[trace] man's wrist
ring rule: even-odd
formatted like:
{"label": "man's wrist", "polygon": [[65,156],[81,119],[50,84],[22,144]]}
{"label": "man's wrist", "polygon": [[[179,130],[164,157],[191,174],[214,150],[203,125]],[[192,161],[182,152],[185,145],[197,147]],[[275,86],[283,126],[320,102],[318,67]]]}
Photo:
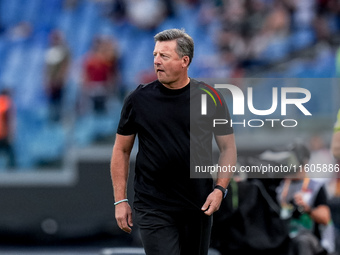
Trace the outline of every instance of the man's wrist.
{"label": "man's wrist", "polygon": [[121,200],[120,200],[114,203],[114,207],[115,206],[119,204],[124,202],[128,202],[128,199],[123,199]]}
{"label": "man's wrist", "polygon": [[220,185],[215,185],[214,190],[217,189],[221,191],[223,196],[223,198],[225,198],[228,192],[228,189],[225,188]]}

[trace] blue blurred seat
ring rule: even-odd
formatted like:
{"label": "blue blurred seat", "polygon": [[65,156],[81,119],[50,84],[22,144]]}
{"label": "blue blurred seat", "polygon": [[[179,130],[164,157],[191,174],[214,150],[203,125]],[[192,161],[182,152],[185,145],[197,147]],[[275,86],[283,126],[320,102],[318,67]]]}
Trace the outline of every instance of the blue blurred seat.
{"label": "blue blurred seat", "polygon": [[302,29],[298,29],[292,32],[292,33],[290,36],[290,43],[292,51],[296,51],[301,50],[307,47],[312,45],[315,41],[315,35],[312,29],[304,28]]}
{"label": "blue blurred seat", "polygon": [[23,11],[22,9],[21,0],[3,0],[1,1],[0,2],[0,19],[2,23],[1,24],[7,27],[13,26],[22,20],[21,15],[21,11]]}
{"label": "blue blurred seat", "polygon": [[261,53],[260,58],[261,59],[267,62],[271,63],[279,61],[289,56],[290,50],[290,44],[288,38],[282,37],[277,37],[270,41],[269,44],[265,50]]}

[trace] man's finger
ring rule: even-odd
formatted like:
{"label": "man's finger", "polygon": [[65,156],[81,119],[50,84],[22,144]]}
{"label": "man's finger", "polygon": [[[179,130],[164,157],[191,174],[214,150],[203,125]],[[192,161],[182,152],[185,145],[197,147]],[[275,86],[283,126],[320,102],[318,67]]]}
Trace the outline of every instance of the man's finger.
{"label": "man's finger", "polygon": [[128,216],[128,224],[131,228],[133,226],[132,213],[129,213]]}
{"label": "man's finger", "polygon": [[129,226],[127,222],[127,220],[124,220],[120,221],[119,227],[124,231],[128,233],[131,233],[132,230]]}
{"label": "man's finger", "polygon": [[205,214],[209,216],[213,214],[215,210],[210,206],[208,210],[204,211],[204,215]]}
{"label": "man's finger", "polygon": [[201,210],[204,211],[208,210],[209,206],[210,208],[211,200],[208,198],[202,207]]}
{"label": "man's finger", "polygon": [[130,227],[126,227],[122,228],[123,232],[124,230],[125,232],[130,234],[132,230]]}
{"label": "man's finger", "polygon": [[213,214],[218,209],[217,206],[212,203],[211,203],[208,209],[209,210],[205,210],[204,213],[209,216]]}

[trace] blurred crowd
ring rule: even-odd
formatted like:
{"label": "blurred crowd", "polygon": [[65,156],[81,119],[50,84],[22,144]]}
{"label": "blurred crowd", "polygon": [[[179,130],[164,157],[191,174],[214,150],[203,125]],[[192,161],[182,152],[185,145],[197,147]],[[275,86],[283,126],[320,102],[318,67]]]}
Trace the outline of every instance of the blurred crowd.
{"label": "blurred crowd", "polygon": [[[293,33],[306,32],[311,34],[315,39],[311,42],[324,42],[330,44],[334,43],[335,36],[339,29],[337,22],[339,11],[339,5],[338,1],[316,1],[302,0],[298,1],[286,0],[265,1],[259,0],[231,1],[223,1],[223,6],[219,10],[219,18],[221,21],[221,31],[219,31],[217,43],[221,52],[226,56],[226,61],[231,64],[247,67],[250,65],[263,64],[266,60],[266,56],[262,54],[273,44],[279,42],[285,43]],[[282,57],[289,57],[289,54],[284,56],[284,53],[292,53],[295,50],[294,45],[300,43],[296,41],[291,41],[287,52],[282,47]]]}
{"label": "blurred crowd", "polygon": [[[101,18],[109,22],[112,27],[122,27],[122,31],[140,31],[135,35],[146,35],[151,37],[160,29],[166,28],[165,24],[182,26],[195,38],[197,47],[206,48],[196,52],[198,63],[194,64],[193,76],[221,78],[245,76],[248,70],[257,67],[272,65],[289,59],[300,51],[318,44],[328,47],[334,54],[339,40],[340,18],[340,3],[335,0],[219,0],[212,1],[202,0],[126,0],[85,0],[92,1],[97,8],[92,10],[98,11]],[[45,69],[52,76],[43,81],[50,84],[46,87],[63,87],[61,80],[65,83],[73,62],[79,64],[79,57],[84,63],[87,53],[81,52],[81,56],[77,55],[77,46],[70,46],[71,42],[60,28],[53,27],[53,24],[46,25],[42,24],[36,25],[26,19],[7,27],[1,23],[2,35],[14,42],[40,36],[50,37],[51,43],[57,45],[62,43],[64,49],[68,49],[66,64],[61,69],[59,75],[51,74],[50,66]],[[119,77],[121,83],[131,80],[127,72],[122,74],[122,63],[127,62],[130,55],[126,55],[122,39],[119,34],[109,36],[103,34],[99,31],[94,31],[89,38],[93,43],[87,45],[85,51],[96,50],[91,48],[101,40],[106,40],[106,50],[111,50],[114,60],[111,75]],[[152,64],[146,58],[147,63],[137,63],[146,67],[137,69],[135,83],[147,82],[155,78],[152,72]],[[63,0],[53,2],[64,12],[75,12],[84,0]],[[58,105],[58,94],[61,90],[59,92],[46,90],[50,100],[54,101],[53,105]],[[85,69],[79,79],[83,85],[83,89],[88,88],[88,82],[83,80]],[[50,59],[55,55],[58,50],[52,50],[49,54]],[[50,35],[39,33],[39,29],[45,29]],[[203,37],[209,37],[212,43],[207,43]],[[123,84],[127,86],[129,90],[137,85]],[[52,79],[57,79],[56,84],[51,85]],[[7,7],[3,3],[2,12]],[[58,46],[60,55],[62,46]],[[178,22],[167,22],[177,20]],[[134,40],[139,40],[130,36]]]}
{"label": "blurred crowd", "polygon": [[[179,25],[185,28],[188,26],[189,33],[195,31],[192,36],[195,38],[198,33],[212,38],[212,45],[204,45],[215,50],[206,49],[214,54],[203,53],[204,58],[200,58],[196,75],[212,77],[235,77],[243,76],[249,70],[253,68],[271,65],[290,59],[301,51],[319,44],[335,52],[339,40],[340,18],[340,3],[335,0],[301,0],[297,1],[289,0],[218,0],[214,1],[198,0],[179,0],[175,1],[163,0],[93,0],[101,6],[103,17],[110,19],[114,25],[128,24],[146,33],[153,32],[163,28],[162,24],[168,20],[179,19],[180,15],[189,15],[194,14],[192,18],[188,17],[184,21],[195,23],[195,29],[191,29],[192,25],[184,23]],[[141,82],[147,82],[155,78],[151,70],[147,71],[143,70],[143,74],[138,74]],[[76,8],[79,0],[65,0],[65,8]],[[205,43],[198,40],[196,44]],[[183,14],[183,10],[189,10]]]}
{"label": "blurred crowd", "polygon": [[162,22],[167,19],[176,18],[183,7],[197,10],[198,16],[196,21],[193,17],[192,22],[197,22],[197,29],[203,33],[211,28],[211,34],[218,58],[211,56],[219,64],[215,65],[207,60],[218,71],[209,73],[209,75],[226,77],[242,75],[248,70],[254,67],[264,66],[286,60],[305,48],[311,47],[318,43],[328,46],[337,46],[339,39],[338,33],[340,28],[339,17],[340,5],[338,1],[332,0],[301,0],[297,1],[289,0],[218,0],[214,1],[194,0],[161,1],[153,0],[132,0],[126,1],[114,0],[98,1],[103,2],[108,6],[106,15],[116,22],[129,22],[140,29],[147,30],[157,29]]}
{"label": "blurred crowd", "polygon": [[[28,119],[28,115],[24,111],[36,111],[31,115],[42,116],[49,122],[63,125],[70,121],[70,114],[75,115],[71,124],[86,129],[76,133],[82,141],[90,141],[88,133],[103,130],[99,123],[107,123],[119,110],[112,111],[113,101],[119,106],[126,93],[141,83],[146,83],[156,78],[153,69],[152,55],[154,34],[163,29],[174,27],[184,28],[195,40],[195,57],[189,71],[191,77],[216,78],[247,77],[251,71],[270,67],[292,59],[307,50],[316,55],[326,50],[330,60],[330,66],[326,66],[327,61],[317,59],[313,64],[324,65],[327,70],[335,69],[340,27],[340,2],[335,0],[183,0],[53,0],[48,3],[38,0],[25,6],[26,13],[21,17],[10,17],[19,13],[14,9],[22,6],[14,1],[4,1],[0,6],[2,17],[0,21],[0,56],[5,60],[4,65],[0,67],[0,90],[5,89],[11,92],[14,108],[22,112],[15,117]],[[26,135],[13,135],[17,145],[24,143],[19,139],[27,139]],[[111,122],[105,129],[105,135],[116,130]],[[91,115],[103,119],[90,120],[84,125],[84,117]],[[44,110],[30,108],[32,103],[42,106]],[[20,86],[25,82],[24,93]],[[329,72],[332,76],[338,74]],[[28,128],[22,128],[22,132]]]}

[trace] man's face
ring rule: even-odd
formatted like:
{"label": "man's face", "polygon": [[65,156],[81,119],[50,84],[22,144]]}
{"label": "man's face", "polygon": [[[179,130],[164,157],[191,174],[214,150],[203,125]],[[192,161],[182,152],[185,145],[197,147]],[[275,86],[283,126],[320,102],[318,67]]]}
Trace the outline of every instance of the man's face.
{"label": "man's face", "polygon": [[175,39],[170,41],[158,41],[156,42],[153,54],[154,56],[154,67],[159,81],[164,84],[170,85],[175,82],[187,72],[187,61],[184,59],[189,57],[181,57],[177,54],[176,49],[177,43]]}

